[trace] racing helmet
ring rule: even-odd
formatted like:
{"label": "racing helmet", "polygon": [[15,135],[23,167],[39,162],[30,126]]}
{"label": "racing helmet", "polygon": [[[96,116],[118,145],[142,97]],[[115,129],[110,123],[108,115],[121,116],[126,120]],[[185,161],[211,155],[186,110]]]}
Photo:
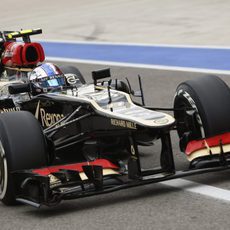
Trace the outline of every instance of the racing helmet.
{"label": "racing helmet", "polygon": [[65,77],[61,70],[55,65],[51,63],[45,63],[35,68],[31,73],[29,77],[29,80],[31,84],[33,93],[36,94],[43,93],[54,90],[58,88],[60,88],[66,85]]}

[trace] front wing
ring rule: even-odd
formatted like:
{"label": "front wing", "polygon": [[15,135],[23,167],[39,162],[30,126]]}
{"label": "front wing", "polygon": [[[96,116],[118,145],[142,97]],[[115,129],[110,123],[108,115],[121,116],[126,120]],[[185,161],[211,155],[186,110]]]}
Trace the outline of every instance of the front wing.
{"label": "front wing", "polygon": [[[52,166],[44,168],[19,171],[13,172],[14,181],[17,188],[17,201],[31,205],[38,208],[42,205],[53,206],[58,204],[63,200],[75,199],[90,196],[106,193],[128,188],[184,177],[192,175],[225,170],[230,169],[230,152],[223,151],[224,149],[225,141],[218,146],[220,151],[216,154],[210,154],[207,156],[195,159],[191,163],[188,169],[176,172],[172,152],[170,136],[166,134],[161,137],[162,145],[160,164],[160,168],[146,169],[142,169],[137,146],[135,142],[131,145],[132,150],[129,158],[127,162],[119,161],[111,161],[107,159],[97,159],[93,161]],[[201,146],[196,144],[193,148],[193,151],[200,150]],[[215,139],[211,139],[213,144]],[[206,143],[211,143],[209,139]],[[219,137],[219,136],[216,137],[216,141]]]}

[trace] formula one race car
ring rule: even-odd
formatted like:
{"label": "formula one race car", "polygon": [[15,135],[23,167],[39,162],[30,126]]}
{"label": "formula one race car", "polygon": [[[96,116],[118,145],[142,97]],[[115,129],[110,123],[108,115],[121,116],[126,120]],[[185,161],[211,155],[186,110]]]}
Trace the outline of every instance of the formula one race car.
{"label": "formula one race car", "polygon": [[[44,205],[50,206],[57,205],[61,200],[73,199],[105,193],[136,186],[202,173],[229,169],[230,137],[230,123],[229,119],[230,111],[230,91],[227,85],[219,78],[214,76],[204,77],[182,83],[178,86],[174,100],[174,107],[170,109],[149,107],[145,106],[140,77],[140,92],[133,92],[128,81],[110,79],[110,69],[99,70],[92,73],[93,83],[87,84],[79,70],[72,66],[63,66],[59,67],[51,63],[44,63],[45,55],[41,44],[30,42],[30,35],[41,33],[40,29],[14,32],[10,31],[1,33],[0,47],[1,57],[0,69],[2,77],[0,84],[0,200],[7,205],[12,205],[21,202],[37,207]],[[142,169],[139,154],[139,146],[151,146],[156,141],[160,141],[162,145],[158,168]],[[171,143],[170,132],[176,129],[180,138],[180,149],[188,156],[189,166],[185,171],[176,171]],[[142,104],[132,100],[136,96],[141,96]],[[164,112],[168,110],[174,112],[174,117]],[[23,38],[19,42],[16,38]]]}

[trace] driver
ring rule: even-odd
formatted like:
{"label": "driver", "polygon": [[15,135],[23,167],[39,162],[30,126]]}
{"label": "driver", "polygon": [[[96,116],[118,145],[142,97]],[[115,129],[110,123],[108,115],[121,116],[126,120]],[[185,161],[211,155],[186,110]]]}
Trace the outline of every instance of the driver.
{"label": "driver", "polygon": [[42,93],[44,93],[58,89],[60,89],[64,86],[66,86],[65,76],[64,75],[60,69],[55,65],[51,63],[45,63],[35,68],[31,73],[29,77],[29,80],[32,84],[32,91],[34,95]]}

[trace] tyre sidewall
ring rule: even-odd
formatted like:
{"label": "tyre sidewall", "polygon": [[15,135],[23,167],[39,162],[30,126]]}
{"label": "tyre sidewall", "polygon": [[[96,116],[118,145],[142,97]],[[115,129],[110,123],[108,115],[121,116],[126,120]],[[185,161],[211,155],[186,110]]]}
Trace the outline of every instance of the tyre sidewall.
{"label": "tyre sidewall", "polygon": [[15,200],[15,182],[12,173],[12,171],[29,169],[42,167],[47,165],[47,156],[45,139],[42,132],[39,122],[35,119],[33,115],[28,112],[22,111],[24,112],[13,112],[2,114],[0,114],[0,150],[3,149],[0,153],[2,157],[4,164],[4,186],[1,190],[4,192],[0,196],[0,200],[7,205],[13,205],[17,203]]}
{"label": "tyre sidewall", "polygon": [[[206,127],[206,125],[205,125],[207,122],[205,118],[207,116],[203,115],[206,113],[202,110],[202,107],[198,99],[190,87],[184,84],[182,84],[178,87],[176,96],[174,102],[174,108],[178,106],[177,105],[182,103],[186,105],[186,107],[191,108],[192,108],[191,112],[194,112],[195,110],[195,121],[199,130],[196,130],[196,133],[199,133],[200,136],[197,138],[204,138],[205,136],[205,132],[204,127]],[[177,118],[177,113],[176,112],[174,113],[176,120]]]}

